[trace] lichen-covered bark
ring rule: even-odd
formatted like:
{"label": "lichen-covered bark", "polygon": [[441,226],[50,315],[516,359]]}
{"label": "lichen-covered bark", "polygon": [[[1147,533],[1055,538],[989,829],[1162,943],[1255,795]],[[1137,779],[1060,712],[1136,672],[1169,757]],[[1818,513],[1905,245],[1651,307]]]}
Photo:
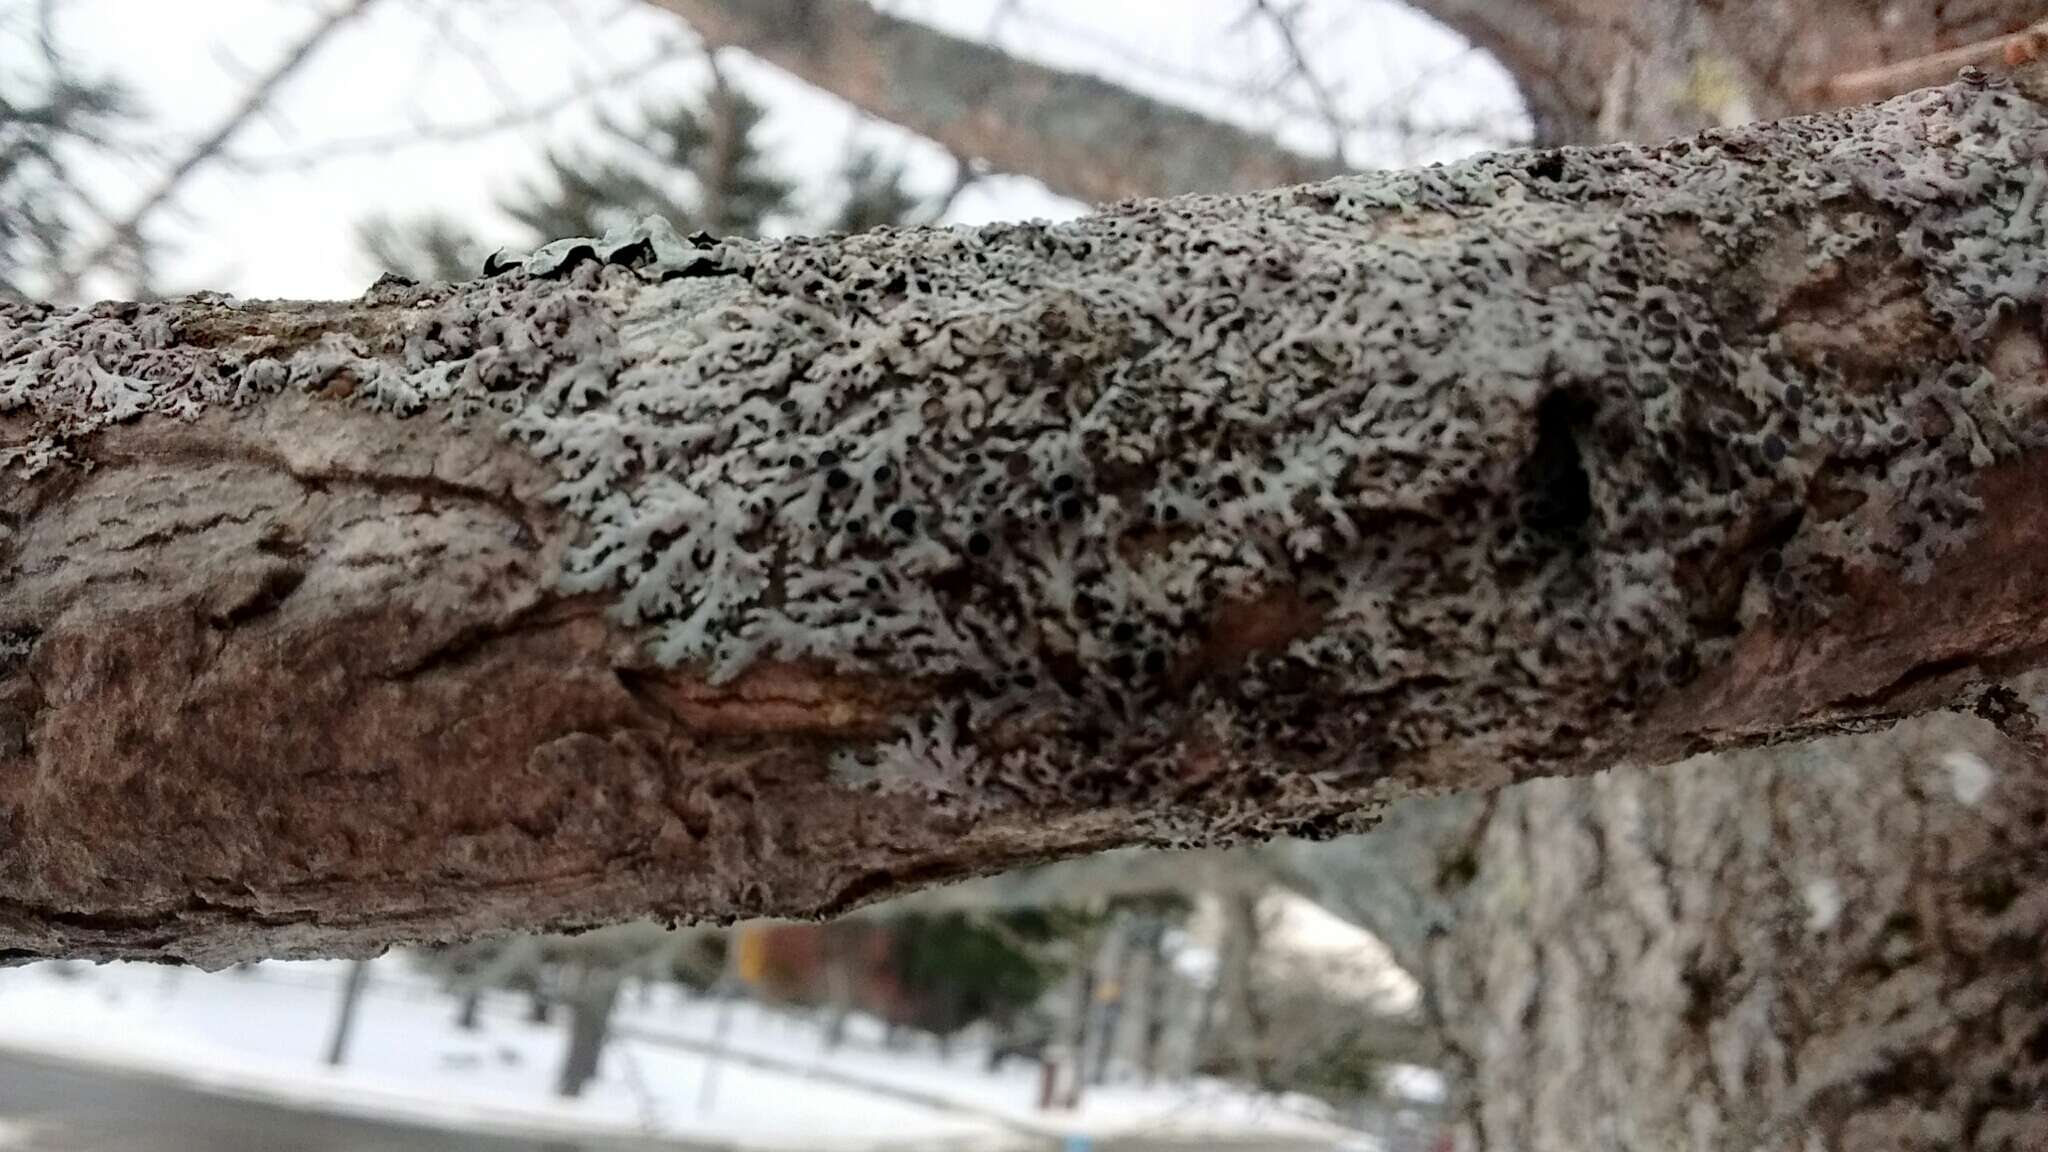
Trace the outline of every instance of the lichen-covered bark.
{"label": "lichen-covered bark", "polygon": [[1236,198],[1140,203],[1075,223],[754,245],[647,232],[553,245],[498,277],[463,286],[386,286],[342,305],[246,304],[215,297],[68,312],[12,305],[0,321],[0,454],[8,469],[0,556],[0,934],[15,954],[176,955],[212,962],[518,924],[829,910],[912,884],[1115,843],[1169,843],[1355,824],[1391,797],[1775,739],[1971,700],[1978,672],[2032,666],[2043,646],[2036,516],[1988,516],[2040,482],[2047,115],[2033,95],[1983,82],[1823,119],[1724,132],[1668,146],[1528,155]]}
{"label": "lichen-covered bark", "polygon": [[830,93],[868,114],[919,133],[966,159],[983,161],[997,170],[1035,178],[1055,192],[1087,202],[1111,202],[1133,197],[1245,191],[1330,177],[1339,169],[1262,136],[1147,97],[1086,74],[1055,69],[876,10],[861,0],[650,0],[684,18],[708,45],[744,50]]}

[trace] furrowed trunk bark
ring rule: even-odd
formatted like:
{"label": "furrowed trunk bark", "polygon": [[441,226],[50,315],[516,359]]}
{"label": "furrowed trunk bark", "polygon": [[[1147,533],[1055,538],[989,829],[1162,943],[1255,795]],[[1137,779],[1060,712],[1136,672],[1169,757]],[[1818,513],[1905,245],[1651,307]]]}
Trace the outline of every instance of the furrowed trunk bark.
{"label": "furrowed trunk bark", "polygon": [[707,45],[743,50],[872,115],[932,139],[963,158],[981,160],[999,171],[1034,177],[1055,192],[1087,202],[1110,202],[1134,197],[1246,191],[1325,178],[1341,171],[1325,161],[1301,155],[1258,133],[1228,125],[1088,75],[1058,70],[876,10],[859,0],[651,0],[686,20]]}
{"label": "furrowed trunk bark", "polygon": [[1427,1012],[1444,1047],[1462,1150],[1613,1152],[1649,1147],[1697,1152],[2033,1149],[2048,1139],[2048,973],[2040,948],[2048,929],[2048,744],[2037,735],[2048,716],[2048,683],[2033,674],[1989,692],[1979,716],[1937,711],[1872,733],[1513,786],[1489,796],[1454,796],[1398,808],[1379,830],[1345,841],[1282,848],[1321,898],[1380,934],[1425,984]]}
{"label": "furrowed trunk bark", "polygon": [[360,950],[403,939],[613,919],[823,913],[934,880],[1085,849],[1355,827],[1391,798],[1830,731],[1985,697],[1981,676],[2033,667],[2048,636],[2034,490],[2043,477],[2044,109],[2029,90],[1985,81],[1826,118],[1728,131],[1668,146],[1524,155],[1244,197],[1135,204],[1076,223],[764,244],[683,242],[664,230],[551,246],[496,278],[459,286],[383,285],[352,303],[251,305],[216,297],[69,312],[13,304],[0,314],[0,526],[0,946],[15,955],[237,957]]}
{"label": "furrowed trunk bark", "polygon": [[2048,1145],[2048,857],[2048,777],[2040,748],[2012,740],[1983,718],[1946,715],[1891,731],[1819,741],[1809,746],[1521,785],[1493,795],[1466,835],[1432,842],[1444,916],[1420,953],[1461,1100],[1461,1148],[1547,1152],[1619,1150],[2027,1150]]}

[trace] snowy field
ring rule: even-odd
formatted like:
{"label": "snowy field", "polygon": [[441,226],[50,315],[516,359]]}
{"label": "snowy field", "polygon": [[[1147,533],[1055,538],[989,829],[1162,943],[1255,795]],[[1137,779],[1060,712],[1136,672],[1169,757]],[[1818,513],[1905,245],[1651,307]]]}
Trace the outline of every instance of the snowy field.
{"label": "snowy field", "polygon": [[814,1020],[751,1004],[691,998],[673,985],[625,994],[599,1078],[575,1101],[552,1095],[565,1037],[560,1025],[530,1025],[516,996],[486,1001],[477,1031],[455,1027],[456,1002],[400,957],[375,961],[342,1068],[324,1065],[345,963],[275,963],[215,974],[143,965],[37,966],[0,971],[0,1049],[104,1065],[171,1078],[206,1091],[309,1108],[510,1135],[652,1136],[754,1149],[1036,1149],[1084,1135],[1099,1143],[1136,1139],[1185,1141],[1191,1147],[1246,1140],[1300,1141],[1301,1146],[1366,1147],[1356,1134],[1321,1120],[1314,1102],[1253,1097],[1215,1081],[1169,1087],[1117,1084],[1089,1088],[1077,1112],[1039,1112],[1037,1064],[1010,1060],[999,1073],[985,1072],[985,1052],[965,1043],[943,1058],[929,1043],[885,1051],[875,1022],[858,1020],[837,1052],[825,1052]]}

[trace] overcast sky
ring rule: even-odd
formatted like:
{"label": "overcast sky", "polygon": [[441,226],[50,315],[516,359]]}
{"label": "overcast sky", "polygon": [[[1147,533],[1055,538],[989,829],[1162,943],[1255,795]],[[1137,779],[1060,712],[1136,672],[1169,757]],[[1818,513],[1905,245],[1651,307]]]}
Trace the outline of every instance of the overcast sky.
{"label": "overcast sky", "polygon": [[[667,45],[694,45],[686,25],[644,0],[378,0],[367,16],[338,33],[283,91],[267,115],[231,141],[231,163],[210,164],[189,181],[151,233],[167,245],[158,287],[171,292],[207,287],[247,296],[338,297],[358,293],[375,274],[356,246],[353,224],[370,213],[449,212],[492,241],[517,236],[491,201],[537,171],[541,148],[589,139],[600,107],[627,112],[649,97],[699,91],[703,65],[687,50],[595,100],[576,100],[541,120],[527,115],[590,83],[658,58]],[[892,0],[887,7],[1064,67],[1086,69],[1327,154],[1334,145],[1327,130],[1298,110],[1313,102],[1300,85],[1273,87],[1288,71],[1283,46],[1264,25],[1243,19],[1249,0],[1028,0],[1005,7],[999,0]],[[132,88],[151,118],[122,159],[90,168],[91,182],[110,208],[133,203],[337,0],[67,0],[59,35],[68,55],[86,71],[117,76]],[[1448,121],[1483,115],[1509,138],[1522,131],[1511,88],[1498,69],[1455,37],[1390,0],[1307,0],[1302,27],[1312,62],[1347,111],[1402,105]],[[770,113],[763,133],[776,166],[829,200],[828,174],[857,142],[908,162],[915,185],[935,194],[951,180],[952,164],[939,150],[741,56],[720,61]],[[959,223],[1071,215],[1083,209],[1022,179],[988,181],[959,200],[947,219]],[[1449,157],[1461,147],[1397,156],[1382,135],[1359,134],[1346,143],[1353,161],[1388,164]],[[449,141],[448,133],[503,117],[526,120],[514,129]],[[124,285],[104,278],[88,287],[116,294]],[[0,0],[0,7],[24,8],[34,0]]]}

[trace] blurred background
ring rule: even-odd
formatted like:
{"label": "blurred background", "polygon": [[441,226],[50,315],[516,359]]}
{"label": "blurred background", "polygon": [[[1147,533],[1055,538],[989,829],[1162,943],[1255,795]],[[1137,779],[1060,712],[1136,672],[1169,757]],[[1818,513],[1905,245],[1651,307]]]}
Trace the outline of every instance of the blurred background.
{"label": "blurred background", "polygon": [[[250,297],[352,297],[383,273],[466,279],[491,255],[660,213],[687,231],[767,236],[1072,216],[1119,197],[1256,187],[1523,144],[1532,131],[1515,87],[1488,56],[1403,4],[1373,0],[897,0],[877,4],[668,0],[0,0],[0,294],[65,302],[213,290]],[[223,972],[50,963],[0,970],[0,1149],[517,1148],[1434,1148],[1443,1092],[1411,977],[1368,925],[1419,921],[1366,884],[1332,883],[1356,862],[1332,845],[1182,854],[1117,853],[921,894],[826,924],[754,923],[673,930],[631,923],[570,938],[522,936],[395,952],[375,960],[258,964]]]}
{"label": "blurred background", "polygon": [[[2039,920],[2000,861],[2041,874],[2042,792],[1993,764],[2033,763],[1982,713],[1776,750],[1400,804],[1372,834],[1184,853],[1122,851],[923,892],[822,924],[620,925],[569,937],[513,936],[354,960],[258,964],[223,972],[55,963],[0,968],[0,1152],[682,1149],[1445,1149],[1452,1123],[1503,1148],[1592,1146],[1618,1132],[1735,1133],[1773,1098],[1798,1115],[1830,1084],[1884,1132],[1945,1132],[1928,1115],[2037,1147],[2044,1088],[1998,1063],[2048,1046],[2038,990]],[[687,231],[768,236],[1075,216],[1122,197],[1246,190],[1525,145],[1645,139],[1861,101],[2048,54],[2048,0],[1412,0],[359,0],[0,0],[0,298],[72,302],[218,291],[245,297],[351,298],[382,275],[466,279],[491,256],[659,213]],[[1970,1003],[2007,1038],[1917,1009],[2029,971]],[[2048,689],[2034,682],[1986,702],[2048,716]],[[1797,1062],[1804,1043],[1822,1054],[1822,1081]]]}

